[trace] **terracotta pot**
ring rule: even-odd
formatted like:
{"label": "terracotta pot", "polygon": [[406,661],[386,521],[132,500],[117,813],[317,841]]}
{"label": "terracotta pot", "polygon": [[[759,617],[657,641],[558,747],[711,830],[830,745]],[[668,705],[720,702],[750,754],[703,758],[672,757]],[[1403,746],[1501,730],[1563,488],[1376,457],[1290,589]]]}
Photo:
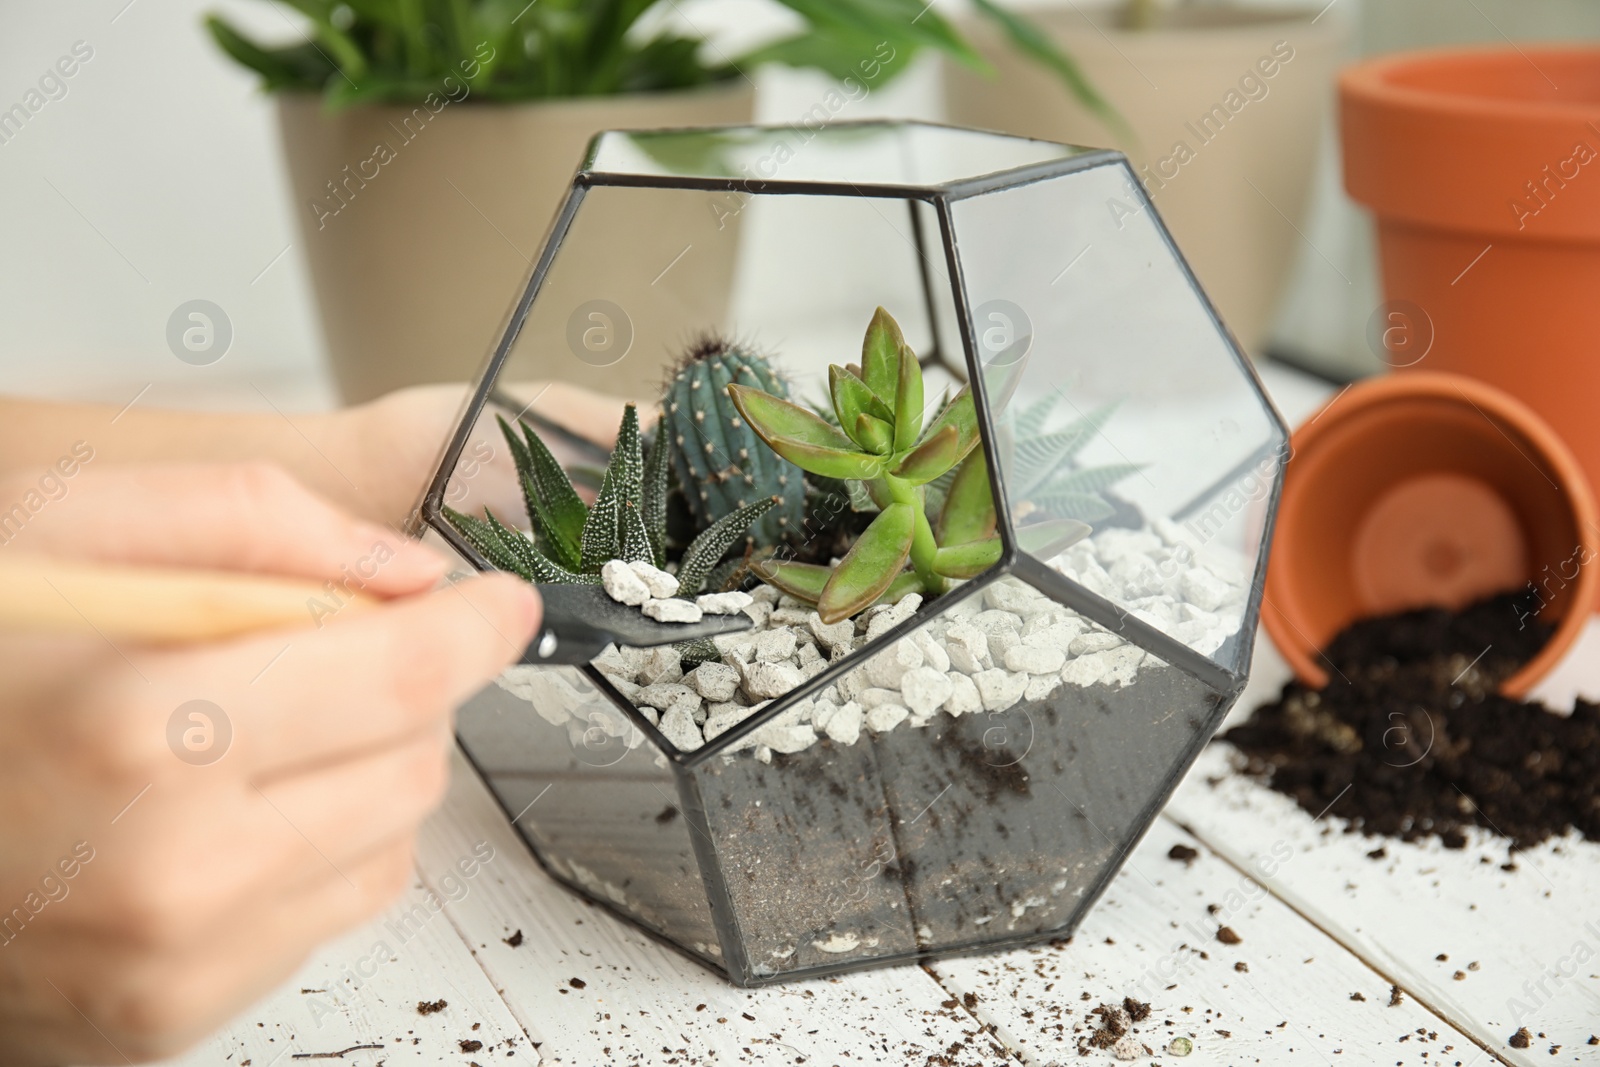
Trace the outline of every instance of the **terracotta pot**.
{"label": "terracotta pot", "polygon": [[1265,594],[1263,623],[1301,681],[1321,688],[1329,680],[1318,650],[1356,619],[1432,605],[1457,608],[1494,593],[1531,589],[1538,594],[1530,614],[1557,627],[1543,651],[1501,686],[1508,696],[1522,697],[1554,666],[1583,630],[1600,594],[1600,511],[1581,467],[1555,433],[1527,406],[1493,387],[1456,375],[1421,372],[1374,379],[1347,389],[1297,430],[1292,439]]}
{"label": "terracotta pot", "polygon": [[1312,16],[1210,5],[1168,10],[1152,30],[1121,29],[1108,10],[1082,10],[1076,5],[1027,11],[1081,66],[1090,82],[1118,109],[1135,136],[1127,138],[1069,97],[1056,77],[1003,44],[986,21],[973,21],[967,28],[999,73],[993,79],[947,63],[946,110],[951,122],[1061,142],[1116,147],[1127,152],[1183,253],[1227,324],[1247,351],[1259,354],[1302,242],[1295,227],[1303,227],[1334,73],[1342,60],[1348,30],[1336,13],[1312,23]]}
{"label": "terracotta pot", "polygon": [[[279,99],[280,124],[301,231],[331,362],[344,400],[357,403],[403,385],[474,378],[501,325],[593,136],[600,130],[747,123],[753,115],[753,89],[743,79],[709,90],[504,105],[449,102],[436,111],[395,106],[360,107],[329,115],[318,98],[288,94]],[[613,212],[609,244],[642,263],[669,262],[687,242],[673,217],[623,218]],[[699,316],[708,303],[726,302],[736,242],[727,241],[696,265],[705,300],[691,300],[698,317],[679,331],[687,334],[721,318]],[[617,376],[567,360],[564,375],[579,384],[611,392]]]}
{"label": "terracotta pot", "polygon": [[1600,422],[1593,410],[1600,393],[1600,362],[1594,350],[1600,334],[1600,78],[1600,48],[1524,46],[1399,54],[1346,70],[1340,82],[1346,187],[1352,197],[1372,208],[1377,218],[1387,312],[1405,351],[1398,363],[1465,374],[1493,384],[1529,404],[1562,436],[1583,464],[1592,483],[1600,484]]}

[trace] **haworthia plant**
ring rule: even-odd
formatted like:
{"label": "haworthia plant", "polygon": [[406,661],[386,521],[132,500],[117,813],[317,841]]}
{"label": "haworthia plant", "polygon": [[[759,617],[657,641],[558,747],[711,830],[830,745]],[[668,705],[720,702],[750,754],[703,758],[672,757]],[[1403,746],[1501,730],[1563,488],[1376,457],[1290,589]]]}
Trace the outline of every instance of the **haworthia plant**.
{"label": "haworthia plant", "polygon": [[1112,403],[1080,416],[1059,430],[1047,429],[1063,397],[1053,393],[1018,412],[1003,437],[1002,468],[1007,472],[1007,487],[1013,503],[1027,503],[1048,516],[1094,523],[1112,516],[1116,510],[1103,493],[1125,478],[1144,468],[1142,464],[1124,463],[1082,468],[1073,462],[1080,451],[1102,431],[1116,407]]}
{"label": "haworthia plant", "polygon": [[[513,458],[531,529],[531,536],[505,525],[487,507],[481,519],[444,507],[443,514],[448,523],[493,566],[537,583],[599,584],[602,565],[612,560],[641,561],[666,569],[666,446],[660,433],[646,455],[642,445],[636,408],[630,404],[625,409],[617,441],[593,504],[585,504],[543,441],[526,423],[519,423],[521,434],[503,419],[497,419]],[[681,595],[692,596],[704,590],[713,569],[754,523],[778,503],[767,496],[729,513],[697,535],[676,563]]]}
{"label": "haworthia plant", "polygon": [[[924,389],[920,366],[891,315],[879,307],[866,331],[860,365],[831,366],[828,373],[835,424],[781,397],[735,382],[726,389],[745,421],[772,451],[814,475],[857,483],[881,510],[835,567],[784,561],[761,561],[752,565],[757,576],[795,597],[815,604],[823,622],[833,623],[852,616],[878,600],[914,591],[935,595],[946,592],[950,581],[975,577],[999,561],[1002,549],[971,391],[963,388],[928,425],[924,423]],[[1081,520],[1055,520],[1026,527],[1029,550],[1053,554],[1090,532]],[[928,514],[926,486],[950,475],[938,514]]]}

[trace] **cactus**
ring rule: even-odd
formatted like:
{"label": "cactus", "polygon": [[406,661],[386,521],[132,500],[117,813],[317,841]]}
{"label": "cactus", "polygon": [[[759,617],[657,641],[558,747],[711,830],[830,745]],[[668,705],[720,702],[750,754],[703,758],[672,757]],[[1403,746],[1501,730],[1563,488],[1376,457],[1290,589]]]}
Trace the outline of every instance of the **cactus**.
{"label": "cactus", "polygon": [[736,383],[787,399],[789,389],[766,358],[743,345],[709,336],[693,345],[669,382],[663,399],[659,437],[670,443],[672,468],[697,528],[702,530],[760,498],[777,498],[778,504],[751,527],[747,541],[757,547],[774,547],[799,535],[805,518],[806,487],[801,468],[764,447],[728,397],[727,387]]}
{"label": "cactus", "polygon": [[[837,425],[781,397],[736,382],[725,387],[738,411],[767,447],[814,475],[860,484],[881,510],[837,564],[831,567],[769,559],[752,564],[760,579],[815,606],[823,621],[832,625],[879,601],[917,591],[934,597],[948,591],[949,581],[974,578],[998,562],[1003,551],[972,393],[961,389],[925,429],[923,382],[920,367],[894,319],[880,307],[867,330],[860,367],[830,366],[830,392]],[[1023,548],[1050,556],[1089,533],[1090,527],[1079,520],[1059,519],[1029,525],[1017,533]],[[954,471],[936,516],[928,514],[926,486]]]}
{"label": "cactus", "polygon": [[[497,420],[513,456],[533,534],[532,538],[502,523],[487,507],[481,520],[445,507],[444,519],[492,565],[536,583],[598,584],[603,564],[615,559],[667,566],[665,501],[667,490],[664,438],[659,433],[647,456],[642,446],[636,409],[631,403],[625,409],[616,444],[593,505],[585,504],[541,439],[526,423],[521,423],[522,437],[503,419]],[[713,522],[694,539],[676,561],[681,595],[692,596],[706,588],[708,575],[753,523],[777,505],[776,499],[758,498]]]}

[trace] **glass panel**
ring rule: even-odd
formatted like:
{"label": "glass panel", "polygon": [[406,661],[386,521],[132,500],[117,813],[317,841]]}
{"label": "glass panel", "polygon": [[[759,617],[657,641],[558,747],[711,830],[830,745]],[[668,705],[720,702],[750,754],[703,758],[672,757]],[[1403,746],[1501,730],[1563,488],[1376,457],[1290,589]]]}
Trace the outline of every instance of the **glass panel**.
{"label": "glass panel", "polygon": [[[978,593],[941,600],[915,631],[739,748],[693,768],[721,869],[754,976],[767,977],[928,950],[1014,939],[1067,928],[1146,825],[1200,738],[1207,736],[1224,711],[1223,699],[1200,682],[1006,576]],[[754,747],[792,730],[798,738],[788,753]]]}
{"label": "glass panel", "polygon": [[1119,163],[961,201],[952,206],[954,229],[997,429],[999,463],[1022,546],[1043,553],[1051,538],[1025,527],[1044,518],[1077,518],[1094,524],[1092,538],[1046,562],[1156,627],[1231,668],[1263,545],[1261,536],[1281,456],[1282,436],[1262,397],[1186,275],[1126,167]]}
{"label": "glass panel", "polygon": [[784,127],[606,133],[601,137],[589,169],[595,173],[804,182],[835,182],[860,185],[934,186],[1075,155],[1086,150],[1003,135],[933,126],[874,123],[829,123],[815,118]]}
{"label": "glass panel", "polygon": [[462,707],[458,719],[458,739],[529,844],[554,874],[570,885],[714,962],[720,961],[721,952],[673,771],[652,743],[575,668],[513,667]]}

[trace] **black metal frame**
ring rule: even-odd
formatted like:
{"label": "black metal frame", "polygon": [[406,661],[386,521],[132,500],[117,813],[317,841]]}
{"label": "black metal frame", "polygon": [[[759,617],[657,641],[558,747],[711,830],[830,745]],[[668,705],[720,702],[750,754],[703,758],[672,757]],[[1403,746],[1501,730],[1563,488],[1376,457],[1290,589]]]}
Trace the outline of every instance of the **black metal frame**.
{"label": "black metal frame", "polygon": [[[925,301],[940,363],[947,366],[935,313],[934,279],[928,268],[917,207],[924,202],[935,210],[959,325],[964,368],[974,393],[981,437],[987,443],[995,437],[951,212],[954,202],[1107,166],[1121,167],[1168,248],[1253,389],[1277,436],[1185,506],[1192,509],[1237,479],[1263,456],[1285,447],[1290,431],[1264,390],[1256,370],[1207,297],[1125,156],[1117,151],[1084,149],[1066,157],[940,185],[892,185],[624,174],[591,170],[602,134],[594,140],[551,227],[542,252],[512,308],[412,520],[413,532],[430,526],[480,572],[494,568],[441,517],[443,497],[470,434],[495,389],[498,377],[589,189],[602,187],[663,188],[758,195],[819,195],[908,201],[912,214]],[[884,634],[873,648],[854,652],[694,752],[679,751],[591,664],[582,672],[670,762],[725,958],[717,961],[694,952],[641,923],[553,871],[520,827],[516,828],[546,871],[565,885],[744,987],[836,974],[862,968],[859,961],[768,976],[753,975],[742,955],[731,902],[721,881],[693,770],[736,744],[801,701],[814,696],[885,647],[917,630],[926,620],[919,613]],[[1243,626],[1229,666],[1202,654],[1019,550],[1010,523],[1000,523],[1003,553],[994,567],[962,587],[969,594],[1011,574],[1088,619],[1128,639],[1217,693],[1219,703],[1178,764],[1186,769],[1244,689],[1253,652],[1255,627]],[[1002,949],[1072,932],[1121,866],[1113,863],[1060,930],[873,959],[870,967]],[[1244,620],[1258,619],[1265,585],[1265,570],[1282,480],[1273,484]],[[1182,778],[1180,770],[1133,824],[1136,828],[1119,850],[1126,857]],[[985,449],[998,514],[1009,515],[1008,491],[993,449]],[[911,127],[934,124],[875,120],[834,126]]]}

